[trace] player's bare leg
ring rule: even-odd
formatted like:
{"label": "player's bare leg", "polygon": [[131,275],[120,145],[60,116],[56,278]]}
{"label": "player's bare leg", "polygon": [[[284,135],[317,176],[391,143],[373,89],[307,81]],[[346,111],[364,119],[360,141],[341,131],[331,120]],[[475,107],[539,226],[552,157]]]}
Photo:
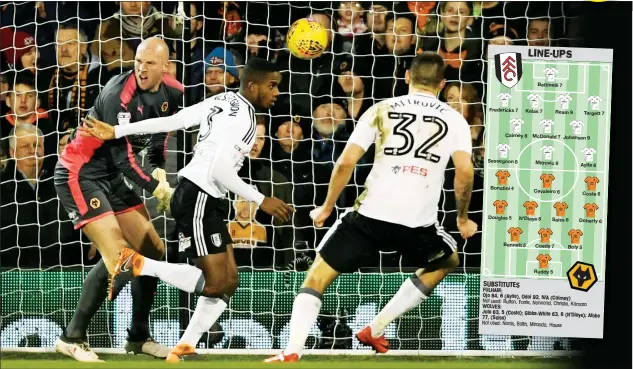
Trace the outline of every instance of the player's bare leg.
{"label": "player's bare leg", "polygon": [[81,295],[72,318],[62,335],[56,342],[56,351],[80,361],[101,361],[95,353],[89,348],[87,337],[87,328],[92,318],[99,308],[107,295],[109,274],[108,270],[114,271],[115,265],[119,251],[127,245],[116,218],[112,213],[85,225],[82,230],[98,249],[103,258],[91,269],[84,281]]}
{"label": "player's bare leg", "polygon": [[164,282],[189,293],[197,293],[201,295],[188,327],[177,345],[166,359],[171,362],[178,362],[182,356],[190,355],[195,353],[195,347],[203,333],[208,331],[226,308],[230,297],[235,291],[239,284],[239,278],[231,244],[227,246],[227,251],[223,253],[211,254],[194,259],[195,266],[184,264],[175,264],[154,260],[139,254],[131,249],[124,249],[118,260],[115,273],[115,278],[122,278],[126,274],[136,276],[150,276],[158,278]]}
{"label": "player's bare leg", "polygon": [[[158,280],[150,276],[143,276],[131,279],[131,291],[133,300],[132,313],[132,322],[124,346],[125,352],[142,353],[160,358],[167,357],[169,349],[153,340],[149,331],[149,316],[156,292]],[[152,224],[144,205],[133,210],[117,214],[116,217],[121,229],[124,239],[128,242],[129,246],[143,255],[161,261],[165,252],[165,246]],[[122,288],[122,283],[117,286],[112,286],[111,291],[115,288]]]}
{"label": "player's bare leg", "polygon": [[373,347],[378,353],[384,353],[388,351],[389,345],[387,341],[384,337],[384,332],[387,326],[396,319],[425,301],[432,293],[435,287],[451,272],[459,265],[459,258],[456,251],[450,257],[442,261],[428,265],[425,269],[420,269],[413,275],[404,282],[398,291],[393,297],[370,323],[370,324],[357,333],[357,337],[361,343]]}
{"label": "player's bare leg", "polygon": [[322,303],[321,298],[324,292],[338,276],[340,273],[335,270],[318,254],[310,268],[299,292],[294,300],[290,324],[290,336],[286,349],[280,354],[265,360],[265,362],[293,362],[298,361],[308,336],[310,329],[317,319]]}
{"label": "player's bare leg", "polygon": [[239,285],[239,278],[233,252],[232,245],[227,245],[227,252],[218,254],[213,254],[194,259],[194,263],[202,272],[205,279],[205,284],[202,290],[193,315],[186,329],[178,343],[171,351],[166,360],[173,363],[178,362],[184,356],[195,354],[195,347],[203,334],[209,330],[217,320],[228,305],[229,300]]}

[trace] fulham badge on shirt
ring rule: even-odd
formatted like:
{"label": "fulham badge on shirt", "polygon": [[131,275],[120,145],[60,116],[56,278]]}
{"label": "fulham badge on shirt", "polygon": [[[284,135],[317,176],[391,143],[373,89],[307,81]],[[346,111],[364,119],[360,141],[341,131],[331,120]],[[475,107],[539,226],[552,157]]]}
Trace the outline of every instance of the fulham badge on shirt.
{"label": "fulham badge on shirt", "polygon": [[513,87],[518,83],[522,76],[522,61],[520,53],[512,52],[514,53],[503,53],[495,55],[495,73],[498,80],[505,86],[509,88]]}

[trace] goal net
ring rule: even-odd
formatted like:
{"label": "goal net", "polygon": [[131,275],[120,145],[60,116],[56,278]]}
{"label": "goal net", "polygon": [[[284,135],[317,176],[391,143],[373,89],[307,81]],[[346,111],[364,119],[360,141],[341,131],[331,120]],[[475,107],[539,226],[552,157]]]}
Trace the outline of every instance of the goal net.
{"label": "goal net", "polygon": [[[71,220],[55,196],[51,173],[68,136],[67,131],[77,126],[110,76],[132,68],[135,48],[142,38],[161,34],[170,45],[171,73],[185,85],[184,107],[238,85],[240,68],[253,55],[276,61],[283,70],[282,94],[274,109],[259,115],[258,141],[239,174],[265,194],[279,197],[298,208],[292,224],[277,224],[244,200],[233,196],[227,202],[226,217],[234,242],[241,283],[226,312],[197,346],[201,349],[233,349],[243,353],[283,348],[289,337],[289,323],[293,300],[325,231],[314,229],[307,213],[324,200],[332,167],[360,115],[379,100],[405,93],[404,73],[411,58],[421,50],[438,52],[447,62],[447,86],[440,97],[466,112],[473,136],[476,177],[470,215],[481,227],[484,105],[485,97],[485,51],[489,43],[576,46],[578,27],[572,4],[555,2],[227,2],[134,3],[34,2],[2,2],[2,190],[0,347],[4,350],[22,347],[49,349],[70,320],[81,291],[83,278],[100,257],[85,236],[73,230]],[[392,324],[385,332],[394,352],[464,353],[524,354],[573,350],[575,341],[563,338],[478,335],[479,273],[481,234],[465,242],[456,230],[452,169],[448,167],[438,219],[458,242],[461,266],[438,286],[429,300]],[[307,348],[329,350],[365,350],[352,335],[372,319],[414,269],[396,254],[384,253],[358,272],[340,277],[326,292],[320,318],[312,329]],[[160,283],[150,321],[154,339],[170,347],[176,344],[194,310],[196,298]],[[88,336],[92,348],[121,348],[131,317],[131,297],[128,286],[114,302],[104,302],[89,327]],[[285,46],[285,34],[292,21],[309,16],[327,26],[332,40],[327,52],[310,62],[291,57]],[[168,138],[166,169],[174,186],[177,172],[190,160],[197,130],[173,132]],[[140,190],[153,222],[168,247],[167,261],[180,262],[172,215],[156,213],[152,196]],[[364,158],[337,205],[337,216],[361,194],[372,160]],[[139,153],[140,161],[149,168],[144,152]],[[28,124],[39,130],[20,129]]]}

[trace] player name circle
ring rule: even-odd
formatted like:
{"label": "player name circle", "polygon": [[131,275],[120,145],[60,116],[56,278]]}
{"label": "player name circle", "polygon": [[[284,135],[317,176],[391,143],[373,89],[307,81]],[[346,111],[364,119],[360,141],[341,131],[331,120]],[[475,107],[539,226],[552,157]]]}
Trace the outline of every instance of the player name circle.
{"label": "player name circle", "polygon": [[[581,170],[578,159],[573,150],[563,141],[556,139],[537,139],[526,145],[519,154],[514,168],[518,186],[527,196],[540,202],[556,202],[568,196],[577,185]],[[568,181],[562,181],[562,175],[567,172],[574,172],[573,184]],[[569,158],[573,158],[573,168],[571,164]],[[538,156],[533,154],[538,151]]]}

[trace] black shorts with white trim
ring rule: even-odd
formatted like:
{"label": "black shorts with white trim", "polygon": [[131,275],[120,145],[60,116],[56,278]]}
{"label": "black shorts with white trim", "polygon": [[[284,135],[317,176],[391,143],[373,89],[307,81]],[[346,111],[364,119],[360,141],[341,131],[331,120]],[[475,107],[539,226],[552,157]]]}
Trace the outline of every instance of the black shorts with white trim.
{"label": "black shorts with white trim", "polygon": [[228,231],[226,219],[228,215],[228,200],[216,198],[206,193],[195,184],[186,178],[181,178],[179,183],[174,192],[170,205],[172,214],[177,224],[176,231],[179,241],[179,252],[185,253],[188,258],[194,259],[208,255],[226,252],[227,246],[233,243]]}
{"label": "black shorts with white trim", "polygon": [[395,251],[401,254],[407,265],[418,267],[424,267],[431,263],[439,262],[448,259],[457,249],[457,243],[454,238],[443,229],[437,222],[431,226],[413,228],[370,218],[350,209],[340,217],[326,234],[316,250],[321,256],[332,268],[341,273],[350,273],[367,264],[375,254],[381,251],[386,252]]}

